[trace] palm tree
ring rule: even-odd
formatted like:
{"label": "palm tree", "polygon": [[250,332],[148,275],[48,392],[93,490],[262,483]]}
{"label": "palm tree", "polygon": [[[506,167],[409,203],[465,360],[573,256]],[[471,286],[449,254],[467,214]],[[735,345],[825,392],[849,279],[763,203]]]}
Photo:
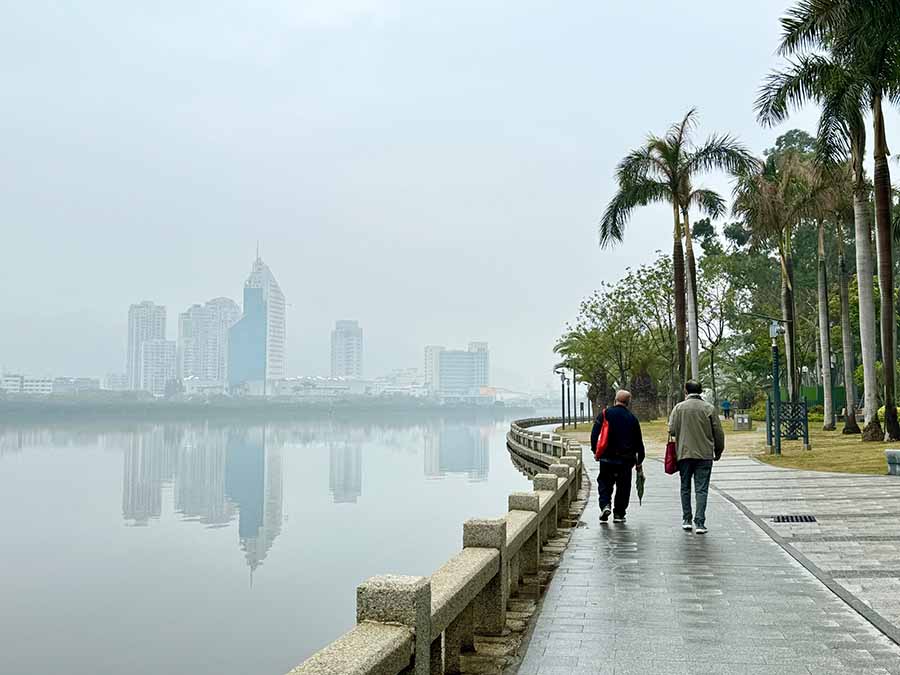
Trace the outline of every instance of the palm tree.
{"label": "palm tree", "polygon": [[809,184],[809,169],[794,151],[780,157],[770,156],[761,169],[740,174],[734,191],[733,214],[743,219],[751,234],[751,241],[758,246],[774,246],[779,259],[782,283],[782,319],[786,327],[785,338],[786,377],[791,402],[799,400],[800,386],[797,357],[797,329],[793,255],[793,238],[794,230],[809,210],[813,192]]}
{"label": "palm tree", "polygon": [[[623,239],[625,226],[635,208],[653,203],[665,203],[671,205],[673,216],[673,261],[676,325],[676,359],[681,380],[685,380],[685,324],[687,324],[690,347],[691,377],[700,378],[699,341],[697,314],[696,267],[688,215],[691,207],[717,218],[725,212],[725,201],[712,190],[693,187],[693,179],[699,174],[716,169],[736,173],[753,169],[756,161],[744,146],[728,135],[713,135],[700,146],[695,146],[689,138],[697,123],[697,111],[691,108],[680,122],[673,125],[662,137],[650,135],[644,145],[628,154],[617,166],[618,191],[606,208],[599,227],[600,245],[606,247]],[[682,250],[682,235],[686,244]]]}
{"label": "palm tree", "polygon": [[855,85],[873,117],[874,172],[873,176],[881,316],[881,329],[886,435],[890,440],[900,440],[900,422],[898,422],[894,391],[896,372],[894,333],[893,279],[891,225],[891,185],[882,101],[887,98],[896,102],[900,97],[900,4],[893,0],[803,0],[795,5],[782,20],[783,35],[779,50],[782,55],[807,55],[821,49],[827,49],[835,60],[847,66],[852,74]]}
{"label": "palm tree", "polygon": [[[863,431],[863,440],[881,441],[883,434],[878,418],[878,405],[876,363],[875,313],[872,284],[874,274],[869,213],[869,189],[865,179],[863,163],[866,140],[864,115],[866,107],[864,89],[857,75],[846,62],[831,57],[813,54],[799,56],[785,71],[770,73],[755,105],[761,122],[772,125],[782,122],[788,117],[791,108],[800,108],[808,101],[819,102],[821,109],[817,137],[817,162],[840,173],[843,166],[849,162],[856,251],[861,351],[863,367],[865,427]],[[842,330],[849,330],[849,319],[844,325],[842,312]],[[844,363],[853,362],[845,350]],[[854,428],[847,419],[851,433]],[[850,381],[845,372],[845,382]]]}

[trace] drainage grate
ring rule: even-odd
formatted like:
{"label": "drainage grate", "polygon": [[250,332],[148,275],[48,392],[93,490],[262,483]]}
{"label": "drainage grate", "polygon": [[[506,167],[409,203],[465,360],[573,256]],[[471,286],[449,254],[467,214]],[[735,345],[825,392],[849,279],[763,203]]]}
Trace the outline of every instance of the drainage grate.
{"label": "drainage grate", "polygon": [[773,523],[810,523],[817,522],[816,517],[812,515],[777,515],[773,517]]}

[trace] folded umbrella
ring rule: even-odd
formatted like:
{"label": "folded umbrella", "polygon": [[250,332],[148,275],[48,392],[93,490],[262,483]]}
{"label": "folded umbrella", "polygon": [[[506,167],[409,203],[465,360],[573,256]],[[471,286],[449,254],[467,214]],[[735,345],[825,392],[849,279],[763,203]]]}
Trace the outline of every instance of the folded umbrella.
{"label": "folded umbrella", "polygon": [[639,501],[639,504],[642,504],[642,498],[644,494],[645,486],[645,475],[643,471],[639,471],[641,472],[637,472],[636,479],[636,488]]}

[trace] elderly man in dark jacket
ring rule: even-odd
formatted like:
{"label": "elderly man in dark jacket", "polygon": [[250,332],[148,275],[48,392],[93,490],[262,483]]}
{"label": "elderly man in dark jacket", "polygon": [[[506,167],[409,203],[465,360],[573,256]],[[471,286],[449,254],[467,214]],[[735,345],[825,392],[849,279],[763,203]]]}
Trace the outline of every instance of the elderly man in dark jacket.
{"label": "elderly man in dark jacket", "polygon": [[639,421],[629,409],[632,394],[624,389],[616,393],[614,406],[607,408],[598,415],[595,421],[591,436],[591,449],[596,450],[604,418],[608,425],[607,446],[600,460],[598,483],[599,503],[601,511],[600,522],[607,522],[611,512],[615,523],[625,523],[631,490],[632,470],[642,471],[645,452]]}

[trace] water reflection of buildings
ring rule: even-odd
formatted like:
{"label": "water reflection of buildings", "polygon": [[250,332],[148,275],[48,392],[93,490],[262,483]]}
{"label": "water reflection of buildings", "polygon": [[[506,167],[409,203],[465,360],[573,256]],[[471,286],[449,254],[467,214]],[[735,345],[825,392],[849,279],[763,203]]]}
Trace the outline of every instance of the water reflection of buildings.
{"label": "water reflection of buildings", "polygon": [[424,438],[424,448],[425,476],[433,478],[442,477],[453,474],[465,474],[473,481],[482,481],[487,479],[489,471],[490,441],[490,427],[474,427],[459,425],[447,425],[434,432],[426,434]]}
{"label": "water reflection of buildings", "polygon": [[211,526],[222,526],[232,521],[237,511],[239,541],[249,566],[253,570],[264,560],[281,530],[283,510],[281,439],[262,427],[235,429],[196,428],[186,429],[159,426],[131,434],[124,458],[123,517],[135,525],[145,525],[161,516],[164,487],[173,486],[174,509],[186,520],[195,521]]}
{"label": "water reflection of buildings", "polygon": [[239,538],[249,566],[253,570],[264,560],[275,539],[281,530],[283,497],[281,453],[278,442],[267,443],[266,429],[259,427],[230,432],[226,448],[225,489],[228,498],[239,507]]}
{"label": "water reflection of buildings", "polygon": [[362,450],[360,445],[334,444],[330,446],[329,467],[329,487],[335,503],[356,503],[362,492]]}

